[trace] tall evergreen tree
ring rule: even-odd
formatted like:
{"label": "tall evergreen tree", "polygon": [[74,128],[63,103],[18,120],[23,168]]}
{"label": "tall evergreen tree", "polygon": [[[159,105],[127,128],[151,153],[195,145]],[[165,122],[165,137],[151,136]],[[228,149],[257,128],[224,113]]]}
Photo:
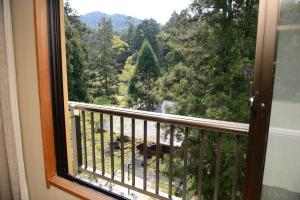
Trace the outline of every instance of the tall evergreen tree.
{"label": "tall evergreen tree", "polygon": [[150,43],[146,40],[145,40],[140,50],[138,55],[138,59],[135,71],[130,81],[129,85],[129,89],[128,91],[132,98],[133,104],[136,108],[144,110],[149,110],[147,111],[153,110],[155,103],[155,96],[152,92],[154,85],[155,81],[160,74],[160,70],[157,58],[152,48]]}
{"label": "tall evergreen tree", "polygon": [[153,19],[145,19],[138,25],[136,29],[134,45],[136,50],[140,49],[144,41],[144,40],[148,40],[151,45],[153,49],[157,56],[158,48],[158,44],[156,38],[160,31],[160,25]]}
{"label": "tall evergreen tree", "polygon": [[116,90],[117,79],[115,75],[117,71],[117,65],[114,57],[113,46],[113,34],[112,23],[111,19],[104,17],[103,16],[100,20],[97,31],[96,57],[94,61],[94,65],[97,72],[97,78],[100,83],[98,90],[99,91],[98,95],[104,95],[109,96],[115,94]]}
{"label": "tall evergreen tree", "polygon": [[136,27],[131,23],[130,22],[128,26],[127,37],[127,42],[129,46],[129,52],[131,55],[134,51],[135,46],[134,46],[136,31]]}
{"label": "tall evergreen tree", "polygon": [[70,6],[69,2],[65,2],[65,28],[66,44],[67,66],[68,88],[69,100],[76,101],[82,101],[80,102],[88,101],[88,91],[86,82],[87,80],[86,68],[87,64],[87,45],[82,39],[83,34],[88,33],[88,28],[80,21],[79,17],[75,12]]}

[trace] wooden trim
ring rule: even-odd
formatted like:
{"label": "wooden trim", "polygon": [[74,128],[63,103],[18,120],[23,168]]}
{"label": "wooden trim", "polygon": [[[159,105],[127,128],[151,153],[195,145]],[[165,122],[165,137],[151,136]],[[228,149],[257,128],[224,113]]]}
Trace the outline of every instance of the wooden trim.
{"label": "wooden trim", "polygon": [[34,7],[35,29],[36,55],[37,68],[38,82],[39,98],[40,104],[40,112],[42,135],[43,147],[46,182],[47,188],[51,187],[50,186],[50,179],[56,175],[56,163],[55,152],[54,137],[53,120],[52,109],[51,86],[50,70],[49,53],[48,35],[47,8],[47,0],[34,0]]}
{"label": "wooden trim", "polygon": [[277,29],[279,31],[283,31],[296,30],[300,30],[300,24],[293,24],[289,25],[279,25]]}
{"label": "wooden trim", "polygon": [[243,200],[256,200],[260,199],[263,179],[265,157],[268,137],[273,90],[274,74],[276,54],[277,32],[277,24],[279,13],[279,0],[260,0],[259,13],[257,34],[256,51],[253,92],[256,96],[258,104],[256,108],[252,109],[250,123],[246,167],[246,176],[244,180],[243,195]]}
{"label": "wooden trim", "polygon": [[[35,39],[36,45],[36,58],[37,66],[38,86],[40,106],[40,112],[42,135],[44,161],[46,185],[49,190],[51,185],[82,199],[111,200],[112,198],[106,195],[81,185],[58,176],[57,175],[54,138],[54,130],[53,123],[51,82],[49,48],[47,9],[47,0],[34,0]],[[66,75],[66,67],[64,58],[63,57],[64,75]],[[63,50],[63,56],[65,56],[65,50]],[[66,83],[66,78],[64,78],[64,82]],[[67,87],[64,87],[65,92]]]}
{"label": "wooden trim", "polygon": [[69,174],[67,149],[66,124],[64,100],[65,100],[63,87],[63,70],[62,63],[61,40],[61,31],[60,22],[61,18],[60,7],[60,0],[47,0],[47,18],[48,24],[49,52],[50,70],[51,84],[53,121],[54,135],[56,158],[56,171],[58,175],[64,177]]}
{"label": "wooden trim", "polygon": [[[69,119],[69,115],[68,96],[68,91],[67,72],[67,68],[66,53],[65,38],[64,15],[62,14],[60,16],[60,24],[61,36],[60,34],[61,40],[62,68],[63,83],[64,99],[65,119]],[[68,120],[65,120],[66,134],[67,158],[68,156],[68,170],[71,175],[73,172],[72,155],[71,140],[70,125]],[[60,13],[64,13],[64,1],[60,1]]]}
{"label": "wooden trim", "polygon": [[95,191],[79,184],[60,177],[59,176],[55,176],[50,179],[50,184],[62,190],[82,199],[86,200],[90,199],[95,200],[111,200],[114,199],[101,193]]}

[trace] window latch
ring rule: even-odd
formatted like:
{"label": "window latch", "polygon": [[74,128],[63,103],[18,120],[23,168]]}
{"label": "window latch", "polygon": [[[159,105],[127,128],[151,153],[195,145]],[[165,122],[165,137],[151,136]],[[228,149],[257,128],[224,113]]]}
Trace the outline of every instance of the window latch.
{"label": "window latch", "polygon": [[258,91],[254,92],[253,87],[253,83],[252,80],[249,84],[249,99],[248,99],[250,107],[255,113],[257,109],[257,98],[258,92],[256,92]]}

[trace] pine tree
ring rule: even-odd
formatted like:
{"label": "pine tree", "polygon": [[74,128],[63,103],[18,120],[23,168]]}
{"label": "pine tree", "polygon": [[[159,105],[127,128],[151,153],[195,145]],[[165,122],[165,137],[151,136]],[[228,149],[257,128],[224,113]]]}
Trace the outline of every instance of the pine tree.
{"label": "pine tree", "polygon": [[156,54],[157,56],[158,49],[158,45],[156,37],[159,34],[160,30],[160,25],[153,19],[145,19],[138,25],[136,29],[134,45],[136,50],[140,49],[144,41],[144,40],[148,40],[151,45],[151,46]]}
{"label": "pine tree", "polygon": [[86,72],[87,60],[87,45],[82,39],[82,35],[86,33],[89,29],[79,20],[79,16],[75,12],[70,6],[70,4],[66,1],[65,8],[65,27],[66,43],[67,65],[68,87],[68,94],[69,100],[85,102],[89,100],[88,97],[88,91],[86,82],[87,76]]}
{"label": "pine tree", "polygon": [[128,27],[127,36],[127,42],[129,46],[129,52],[131,55],[134,51],[134,44],[135,40],[136,28],[132,23],[129,23]]}
{"label": "pine tree", "polygon": [[97,35],[96,54],[95,63],[94,63],[97,73],[96,78],[98,78],[100,83],[98,90],[100,90],[99,95],[103,95],[109,96],[114,94],[116,90],[117,79],[115,75],[117,70],[116,62],[114,57],[113,46],[113,35],[112,22],[110,18],[102,17],[99,24],[97,31]]}
{"label": "pine tree", "polygon": [[138,59],[135,71],[130,81],[129,85],[129,89],[128,91],[132,98],[133,104],[134,107],[144,110],[149,110],[147,111],[153,110],[156,101],[155,96],[152,92],[154,85],[155,81],[160,74],[160,70],[157,58],[149,42],[145,40],[140,50],[138,55]]}

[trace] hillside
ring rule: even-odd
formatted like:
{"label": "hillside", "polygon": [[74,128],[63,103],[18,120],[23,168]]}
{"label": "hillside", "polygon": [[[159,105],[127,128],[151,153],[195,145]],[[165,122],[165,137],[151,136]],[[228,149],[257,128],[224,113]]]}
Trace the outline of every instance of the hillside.
{"label": "hillside", "polygon": [[141,21],[140,19],[133,17],[120,14],[114,14],[110,15],[99,11],[95,11],[95,12],[88,13],[80,17],[80,20],[85,23],[90,27],[92,28],[96,28],[98,24],[98,23],[103,16],[108,17],[112,19],[112,22],[113,28],[115,31],[124,30],[128,28],[128,22],[130,22],[134,24],[135,25],[137,25],[142,22]]}

